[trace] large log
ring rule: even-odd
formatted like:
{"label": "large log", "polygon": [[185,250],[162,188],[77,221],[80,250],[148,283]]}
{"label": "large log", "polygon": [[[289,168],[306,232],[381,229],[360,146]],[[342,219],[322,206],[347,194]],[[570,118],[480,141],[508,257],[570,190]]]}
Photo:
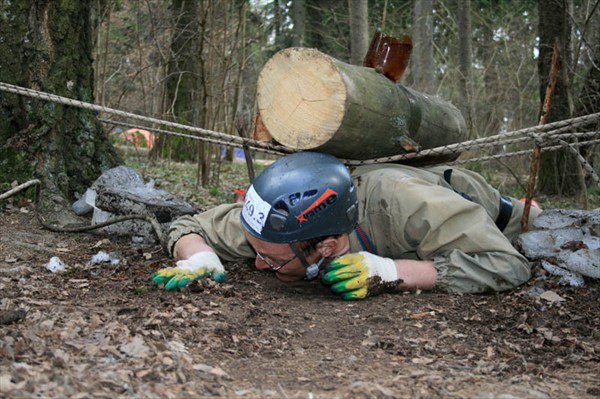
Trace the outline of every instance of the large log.
{"label": "large log", "polygon": [[349,65],[313,49],[305,48],[288,48],[277,53],[265,64],[258,79],[257,92],[259,112],[266,128],[274,139],[285,146],[298,150],[316,149],[346,159],[369,159],[405,153],[460,142],[466,140],[466,130],[464,118],[456,107],[440,98],[423,94],[391,81],[373,68]]}

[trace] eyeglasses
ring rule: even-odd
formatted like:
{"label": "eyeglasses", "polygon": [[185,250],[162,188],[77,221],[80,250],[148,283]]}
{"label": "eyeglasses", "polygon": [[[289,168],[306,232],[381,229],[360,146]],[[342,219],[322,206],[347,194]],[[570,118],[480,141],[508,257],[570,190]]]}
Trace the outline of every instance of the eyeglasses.
{"label": "eyeglasses", "polygon": [[290,259],[286,261],[281,265],[278,264],[274,262],[267,256],[262,255],[259,251],[255,251],[258,257],[267,264],[269,268],[273,271],[277,271],[289,264],[291,262],[298,258],[298,256],[296,255]]}

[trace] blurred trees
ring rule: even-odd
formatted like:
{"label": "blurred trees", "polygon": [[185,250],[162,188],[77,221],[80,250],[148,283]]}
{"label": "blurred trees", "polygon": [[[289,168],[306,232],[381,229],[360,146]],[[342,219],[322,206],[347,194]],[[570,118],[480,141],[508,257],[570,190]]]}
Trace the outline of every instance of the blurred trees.
{"label": "blurred trees", "polygon": [[[413,55],[402,83],[455,103],[464,113],[473,137],[488,136],[537,124],[550,64],[551,49],[557,38],[562,47],[561,66],[550,121],[600,111],[600,0],[394,0],[168,0],[88,0],[77,3],[67,0],[3,2],[0,29],[3,53],[12,55],[0,61],[1,80],[144,115],[231,134],[249,135],[255,111],[255,85],[262,66],[275,52],[293,45],[312,47],[346,62],[361,63],[355,49],[364,46],[357,40],[369,41],[376,29],[393,36],[411,34],[414,44]],[[56,185],[63,193],[78,193],[101,169],[118,161],[105,140],[110,130],[123,122],[112,115],[99,115],[102,121],[110,116],[114,122],[101,127],[89,112],[77,112],[52,104],[0,93],[2,148],[2,164],[7,176],[17,175],[20,156],[7,144],[16,143],[13,134],[27,137],[31,125],[35,143],[59,143],[49,148],[69,148],[52,159],[40,160],[57,178]],[[209,185],[218,181],[218,168],[211,170],[212,160],[220,159],[221,149],[213,144],[163,135],[153,150],[154,157],[199,162],[198,183]],[[579,167],[569,157],[558,153],[545,156],[540,174],[540,188],[546,192],[578,192],[581,188],[572,172]],[[514,176],[527,174],[527,159],[503,161],[505,166],[520,169]],[[587,146],[580,151],[598,168],[598,152]],[[76,154],[86,168],[67,167]],[[51,12],[55,19],[49,22],[43,19],[44,12]],[[26,146],[29,154],[37,154],[35,145]]]}
{"label": "blurred trees", "polygon": [[[544,101],[549,80],[554,47],[558,49],[559,53],[556,82],[554,86],[551,101],[551,106],[547,116],[547,123],[571,118],[573,111],[573,101],[568,82],[572,80],[573,64],[571,42],[571,35],[572,23],[570,17],[573,4],[571,0],[539,1],[539,35],[540,39],[538,63],[539,89],[542,102]],[[543,192],[551,194],[566,193],[571,194],[580,191],[579,176],[581,172],[579,163],[572,153],[565,150],[543,153],[540,162],[539,182],[538,186]]]}
{"label": "blurred trees", "polygon": [[363,61],[368,49],[369,43],[368,18],[368,0],[348,0],[349,16],[349,22],[351,34],[350,51],[350,63],[356,65],[363,65]]}
{"label": "blurred trees", "polygon": [[293,25],[292,34],[292,45],[296,47],[300,47],[304,46],[305,38],[306,9],[306,0],[294,0],[292,3],[292,11],[291,20]]}
{"label": "blurred trees", "polygon": [[[163,111],[168,120],[192,126],[205,126],[206,103],[207,97],[204,92],[203,84],[205,64],[202,50],[201,29],[205,29],[207,23],[205,10],[201,10],[199,0],[173,0],[171,6],[171,19],[170,24],[172,28],[169,58],[167,59]],[[163,135],[159,137],[154,156],[168,157],[177,160],[195,160],[194,155],[198,153],[195,143],[180,137]]]}
{"label": "blurred trees", "polygon": [[[580,33],[576,37],[573,54],[573,75],[571,89],[574,94],[574,116],[581,116],[600,112],[600,20],[599,16],[600,1],[586,2],[585,7],[574,7],[572,21],[575,31]],[[580,147],[580,151],[597,172],[600,167],[600,156],[599,145]],[[589,130],[594,129],[593,125]]]}
{"label": "blurred trees", "polygon": [[[352,62],[350,5],[356,2],[345,0],[177,0],[97,0],[101,25],[97,35],[95,67],[98,90],[96,98],[102,104],[146,115],[196,124],[200,127],[232,134],[249,134],[254,110],[256,77],[265,63],[277,50],[294,45],[313,47],[344,61]],[[471,127],[473,137],[482,137],[536,125],[539,117],[541,80],[547,78],[538,67],[538,56],[544,52],[539,37],[541,3],[554,10],[558,0],[541,1],[531,0],[434,0],[422,1],[400,0],[370,0],[367,11],[369,40],[376,29],[395,36],[411,34],[415,46],[411,62],[402,83],[453,102],[462,110]],[[598,112],[599,0],[573,0],[565,15],[574,28],[569,33],[573,60],[566,65],[566,91],[571,95],[571,115]],[[200,159],[206,169],[200,179],[204,184],[213,179],[207,170],[219,150],[210,145],[202,149],[194,143],[185,148],[158,146],[157,155],[169,158]],[[185,110],[183,97],[194,92],[194,109]],[[191,17],[188,7],[197,7],[196,19]],[[187,64],[183,61],[186,56],[196,60]],[[555,169],[554,174],[565,173]]]}
{"label": "blurred trees", "polygon": [[474,138],[471,103],[472,91],[471,87],[472,43],[471,3],[471,0],[457,0],[456,8],[456,12],[458,31],[458,44],[457,42],[458,53],[457,62],[458,60],[459,76],[458,84],[459,102],[457,105],[465,118],[470,138]]}
{"label": "blurred trees", "polygon": [[421,92],[429,94],[434,94],[437,87],[434,77],[433,40],[433,0],[414,1],[412,34],[413,44],[413,52],[410,64],[412,80],[412,87]]}

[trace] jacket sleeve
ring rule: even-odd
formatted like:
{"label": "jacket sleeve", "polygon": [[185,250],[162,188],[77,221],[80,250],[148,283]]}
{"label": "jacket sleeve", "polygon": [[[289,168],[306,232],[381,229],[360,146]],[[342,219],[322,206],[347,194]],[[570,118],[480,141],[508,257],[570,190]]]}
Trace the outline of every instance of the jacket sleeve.
{"label": "jacket sleeve", "polygon": [[173,248],[176,242],[183,236],[189,234],[199,234],[223,261],[235,261],[244,258],[255,258],[255,254],[245,237],[243,228],[240,220],[241,204],[224,204],[193,216],[186,215],[175,220],[169,227],[167,248],[169,255],[173,256]]}
{"label": "jacket sleeve", "polygon": [[483,207],[465,199],[451,190],[414,177],[407,177],[395,181],[384,190],[393,190],[392,201],[394,209],[392,219],[394,225],[391,230],[401,246],[409,248],[415,252],[418,259],[433,260],[438,274],[436,288],[447,292],[478,293],[511,289],[527,281],[530,277],[530,266],[527,260],[513,247],[505,236],[499,231],[494,222]]}

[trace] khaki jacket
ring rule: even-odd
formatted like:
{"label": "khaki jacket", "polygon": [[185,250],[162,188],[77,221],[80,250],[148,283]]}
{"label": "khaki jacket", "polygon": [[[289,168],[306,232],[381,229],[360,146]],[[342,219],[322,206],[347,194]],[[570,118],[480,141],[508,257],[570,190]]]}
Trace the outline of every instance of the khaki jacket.
{"label": "khaki jacket", "polygon": [[[449,184],[443,176],[448,167],[415,168],[391,163],[356,167],[352,171],[359,202],[359,225],[374,247],[378,255],[395,259],[433,260],[437,271],[436,289],[449,292],[472,293],[507,290],[526,282],[530,277],[530,264],[510,243],[520,233],[520,222],[524,204],[511,198],[513,209],[507,227],[501,232],[495,224],[499,211],[500,193],[489,185],[479,174],[463,169],[453,168]],[[170,252],[180,236],[196,232],[212,247],[220,258],[226,261],[234,261],[243,258],[255,258],[255,253],[244,237],[240,220],[241,204],[225,204],[197,215],[180,217],[170,226],[168,248]],[[350,233],[350,250],[355,253],[364,249],[356,231]],[[540,213],[539,209],[531,208],[530,222]]]}

